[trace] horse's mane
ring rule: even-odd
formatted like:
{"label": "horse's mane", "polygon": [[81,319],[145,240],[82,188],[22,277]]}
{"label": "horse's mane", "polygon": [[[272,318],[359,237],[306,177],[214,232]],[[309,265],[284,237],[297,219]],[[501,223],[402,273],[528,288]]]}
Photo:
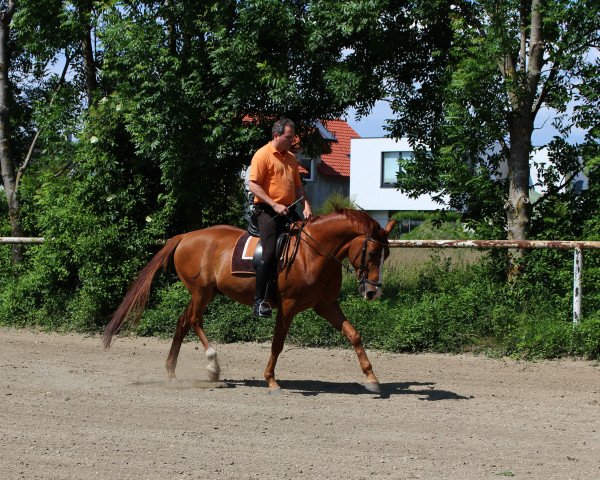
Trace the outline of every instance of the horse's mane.
{"label": "horse's mane", "polygon": [[367,234],[371,235],[377,232],[381,229],[379,223],[363,211],[334,206],[335,211],[326,215],[313,217],[309,223],[317,225],[322,222],[325,222],[333,217],[339,216],[346,218],[357,225],[359,229],[363,231]]}

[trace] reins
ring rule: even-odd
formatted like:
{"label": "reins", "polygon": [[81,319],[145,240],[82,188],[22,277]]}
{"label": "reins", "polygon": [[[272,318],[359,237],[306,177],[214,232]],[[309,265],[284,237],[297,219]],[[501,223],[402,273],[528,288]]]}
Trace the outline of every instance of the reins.
{"label": "reins", "polygon": [[[302,232],[313,241],[319,248],[323,249],[322,245],[316,240],[310,234],[304,230],[305,223],[304,220],[301,226],[297,235],[298,238],[303,241],[311,248],[315,251],[321,256],[326,258],[327,257],[333,258],[336,261],[345,269],[347,273],[351,273],[353,271],[348,267],[334,255],[333,256],[331,251],[326,254],[324,254],[308,242],[306,239],[302,238]],[[297,241],[297,246],[300,243]],[[296,245],[296,250],[298,248]]]}
{"label": "reins", "polygon": [[[359,280],[359,285],[367,284],[375,286],[378,288],[382,288],[382,282],[372,282],[364,272],[367,271],[366,258],[368,242],[370,241],[382,245],[387,245],[387,242],[385,243],[374,239],[365,233],[365,239],[361,249],[354,258],[351,263],[354,264],[359,255],[361,255],[361,264],[358,270]],[[305,242],[310,247],[317,252],[320,256],[332,258],[340,264],[345,269],[347,273],[352,273],[352,269],[346,265],[329,251],[326,255],[321,252],[302,237],[302,233],[309,237],[317,246],[323,249],[322,245],[307,232],[303,229],[307,221],[303,221],[298,232],[297,237]],[[292,262],[298,249],[299,242],[297,240],[295,250],[294,257],[292,257]],[[382,253],[382,264],[383,262],[383,251]]]}

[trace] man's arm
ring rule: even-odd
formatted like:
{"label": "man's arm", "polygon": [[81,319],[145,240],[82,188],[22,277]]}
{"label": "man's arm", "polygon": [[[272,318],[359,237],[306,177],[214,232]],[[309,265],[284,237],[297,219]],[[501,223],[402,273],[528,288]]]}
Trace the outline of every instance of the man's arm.
{"label": "man's arm", "polygon": [[288,209],[286,205],[279,204],[272,200],[264,190],[256,181],[250,180],[249,185],[250,192],[262,202],[272,207],[275,212],[280,215],[286,215],[289,213]]}
{"label": "man's arm", "polygon": [[307,220],[311,218],[312,214],[312,210],[305,191],[302,185],[295,188],[296,192],[296,198],[299,198],[304,197],[304,205],[303,214],[305,218]]}

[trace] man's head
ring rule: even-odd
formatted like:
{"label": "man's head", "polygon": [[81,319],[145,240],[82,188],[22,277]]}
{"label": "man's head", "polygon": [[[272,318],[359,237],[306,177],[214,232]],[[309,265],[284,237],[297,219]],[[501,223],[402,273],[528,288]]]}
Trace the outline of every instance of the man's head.
{"label": "man's head", "polygon": [[283,153],[290,150],[293,144],[295,137],[295,126],[292,120],[286,118],[282,118],[274,123],[272,130],[273,138],[272,142],[277,151]]}

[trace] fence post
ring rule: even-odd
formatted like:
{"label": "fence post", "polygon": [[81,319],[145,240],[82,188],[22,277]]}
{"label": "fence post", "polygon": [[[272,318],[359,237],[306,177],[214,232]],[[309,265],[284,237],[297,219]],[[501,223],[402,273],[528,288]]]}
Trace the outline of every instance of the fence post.
{"label": "fence post", "polygon": [[573,326],[579,324],[581,317],[582,295],[582,279],[583,259],[582,248],[575,248],[574,253],[574,263],[573,298]]}

